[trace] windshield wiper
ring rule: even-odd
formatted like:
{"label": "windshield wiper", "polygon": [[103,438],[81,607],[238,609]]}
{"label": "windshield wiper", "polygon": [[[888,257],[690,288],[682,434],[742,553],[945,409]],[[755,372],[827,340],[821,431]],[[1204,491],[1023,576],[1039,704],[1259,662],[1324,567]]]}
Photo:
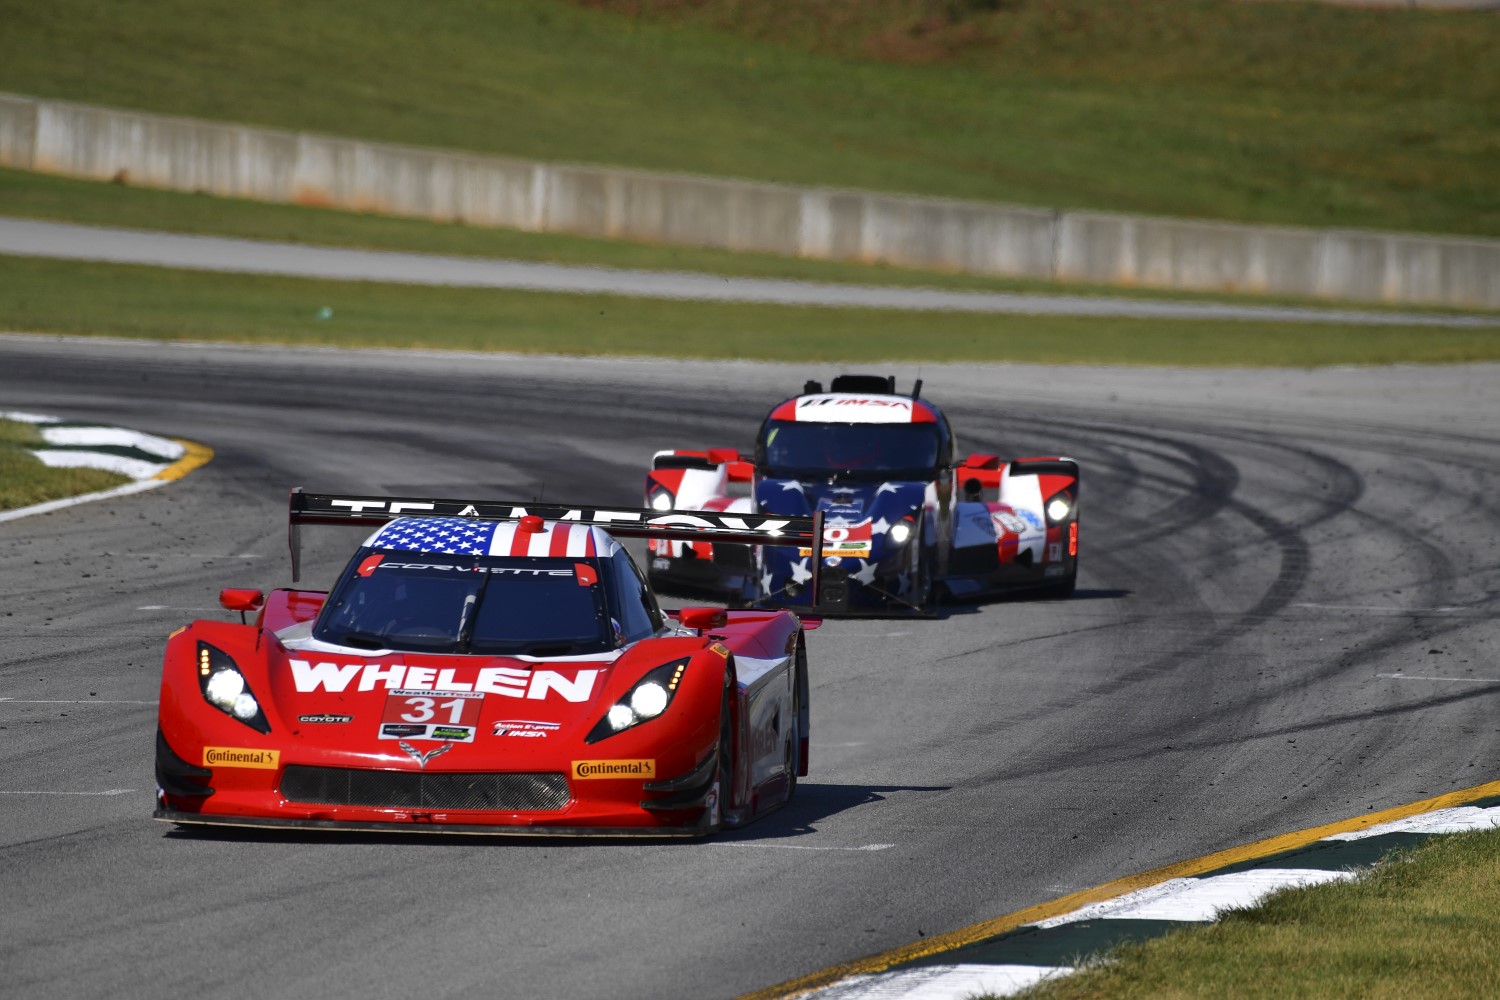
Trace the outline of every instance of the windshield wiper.
{"label": "windshield wiper", "polygon": [[459,623],[457,649],[461,653],[470,653],[474,627],[477,620],[477,613],[485,595],[491,577],[490,573],[486,572],[482,574],[479,586],[474,593],[469,595],[465,600]]}

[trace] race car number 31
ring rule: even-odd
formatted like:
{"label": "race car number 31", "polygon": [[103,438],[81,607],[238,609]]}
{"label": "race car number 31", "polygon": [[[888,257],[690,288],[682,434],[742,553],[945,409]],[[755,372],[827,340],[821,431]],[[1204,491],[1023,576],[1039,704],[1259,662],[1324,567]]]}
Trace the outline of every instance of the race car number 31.
{"label": "race car number 31", "polygon": [[484,697],[480,692],[393,690],[388,696],[382,722],[380,737],[386,739],[431,739],[444,741],[471,742],[479,721]]}

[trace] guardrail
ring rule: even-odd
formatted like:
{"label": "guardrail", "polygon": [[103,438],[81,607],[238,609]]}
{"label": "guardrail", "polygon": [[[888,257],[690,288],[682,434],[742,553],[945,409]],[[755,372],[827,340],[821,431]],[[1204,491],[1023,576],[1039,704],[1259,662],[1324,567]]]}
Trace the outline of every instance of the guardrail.
{"label": "guardrail", "polygon": [[1361,231],[1259,226],[910,197],[852,190],[810,189],[747,181],[503,158],[199,120],[0,94],[0,166],[143,186],[502,227],[991,274],[1179,289],[1255,292],[1467,308],[1500,308],[1500,240]]}

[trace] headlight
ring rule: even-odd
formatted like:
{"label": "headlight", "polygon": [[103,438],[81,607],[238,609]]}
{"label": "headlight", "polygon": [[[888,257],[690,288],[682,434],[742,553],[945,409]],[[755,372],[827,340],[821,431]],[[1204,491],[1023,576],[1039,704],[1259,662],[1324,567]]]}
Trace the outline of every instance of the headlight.
{"label": "headlight", "polygon": [[592,744],[661,715],[669,705],[680,683],[691,658],[683,658],[652,670],[633,686],[604,716],[586,737],[586,743]]}
{"label": "headlight", "polygon": [[912,528],[909,523],[902,521],[891,526],[888,533],[888,537],[893,544],[903,544],[908,541],[912,534]]}
{"label": "headlight", "polygon": [[1056,497],[1049,502],[1047,506],[1047,514],[1054,521],[1061,521],[1065,519],[1070,511],[1071,507],[1065,498],[1061,497]]}
{"label": "headlight", "polygon": [[651,500],[651,507],[658,511],[668,511],[672,509],[673,503],[673,497],[668,493],[664,491],[656,493]]}
{"label": "headlight", "polygon": [[270,733],[270,726],[237,665],[228,654],[204,642],[199,642],[197,648],[200,689],[205,700],[212,706],[263,733]]}
{"label": "headlight", "polygon": [[630,696],[629,706],[635,715],[643,719],[649,719],[661,714],[670,700],[669,692],[659,684],[651,682],[638,685]]}

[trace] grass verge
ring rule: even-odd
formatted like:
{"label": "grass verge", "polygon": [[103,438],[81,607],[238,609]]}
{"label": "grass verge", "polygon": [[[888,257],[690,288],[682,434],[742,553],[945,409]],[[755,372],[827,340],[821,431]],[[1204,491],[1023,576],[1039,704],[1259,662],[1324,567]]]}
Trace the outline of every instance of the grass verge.
{"label": "grass verge", "polygon": [[1294,323],[1012,316],[685,302],[640,298],[313,280],[0,256],[0,329],[71,334],[358,347],[426,348],[543,353],[846,362],[882,360],[967,361],[1194,366],[1296,366],[1500,360],[1500,330],[1370,327]]}
{"label": "grass verge", "polygon": [[[681,247],[423,221],[292,205],[281,205],[64,178],[0,168],[0,215],[88,224],[334,246],[651,270],[690,271],[722,275],[886,286],[1106,296],[1164,300],[1243,302],[1329,308],[1328,299],[1135,288],[965,274],[702,248]],[[1380,311],[1411,307],[1360,302],[1356,308]],[[1426,312],[1459,312],[1439,307],[1423,307]]]}
{"label": "grass verge", "polygon": [[1314,1000],[1354,997],[1399,1000],[1500,996],[1500,964],[1495,961],[1495,942],[1500,939],[1500,831],[1443,836],[1381,865],[1355,881],[1280,892],[1254,908],[1231,912],[1219,921],[1117,949],[1107,961],[1023,993],[1026,1000],[1132,1000],[1246,996]]}
{"label": "grass verge", "polygon": [[57,499],[107,489],[130,482],[128,477],[107,471],[83,468],[55,468],[47,466],[27,449],[45,444],[34,424],[0,419],[0,510],[9,510]]}
{"label": "grass verge", "polygon": [[57,0],[8,4],[0,44],[0,90],[217,119],[518,156],[1054,206],[1281,223],[1494,235],[1500,232],[1500,76],[1490,55],[1500,46],[1500,21],[1484,11],[1371,10],[1316,4],[1133,0],[706,0],[694,3],[599,0],[605,11],[552,0],[459,0],[419,6],[407,0],[267,0],[251,5],[223,0]]}

